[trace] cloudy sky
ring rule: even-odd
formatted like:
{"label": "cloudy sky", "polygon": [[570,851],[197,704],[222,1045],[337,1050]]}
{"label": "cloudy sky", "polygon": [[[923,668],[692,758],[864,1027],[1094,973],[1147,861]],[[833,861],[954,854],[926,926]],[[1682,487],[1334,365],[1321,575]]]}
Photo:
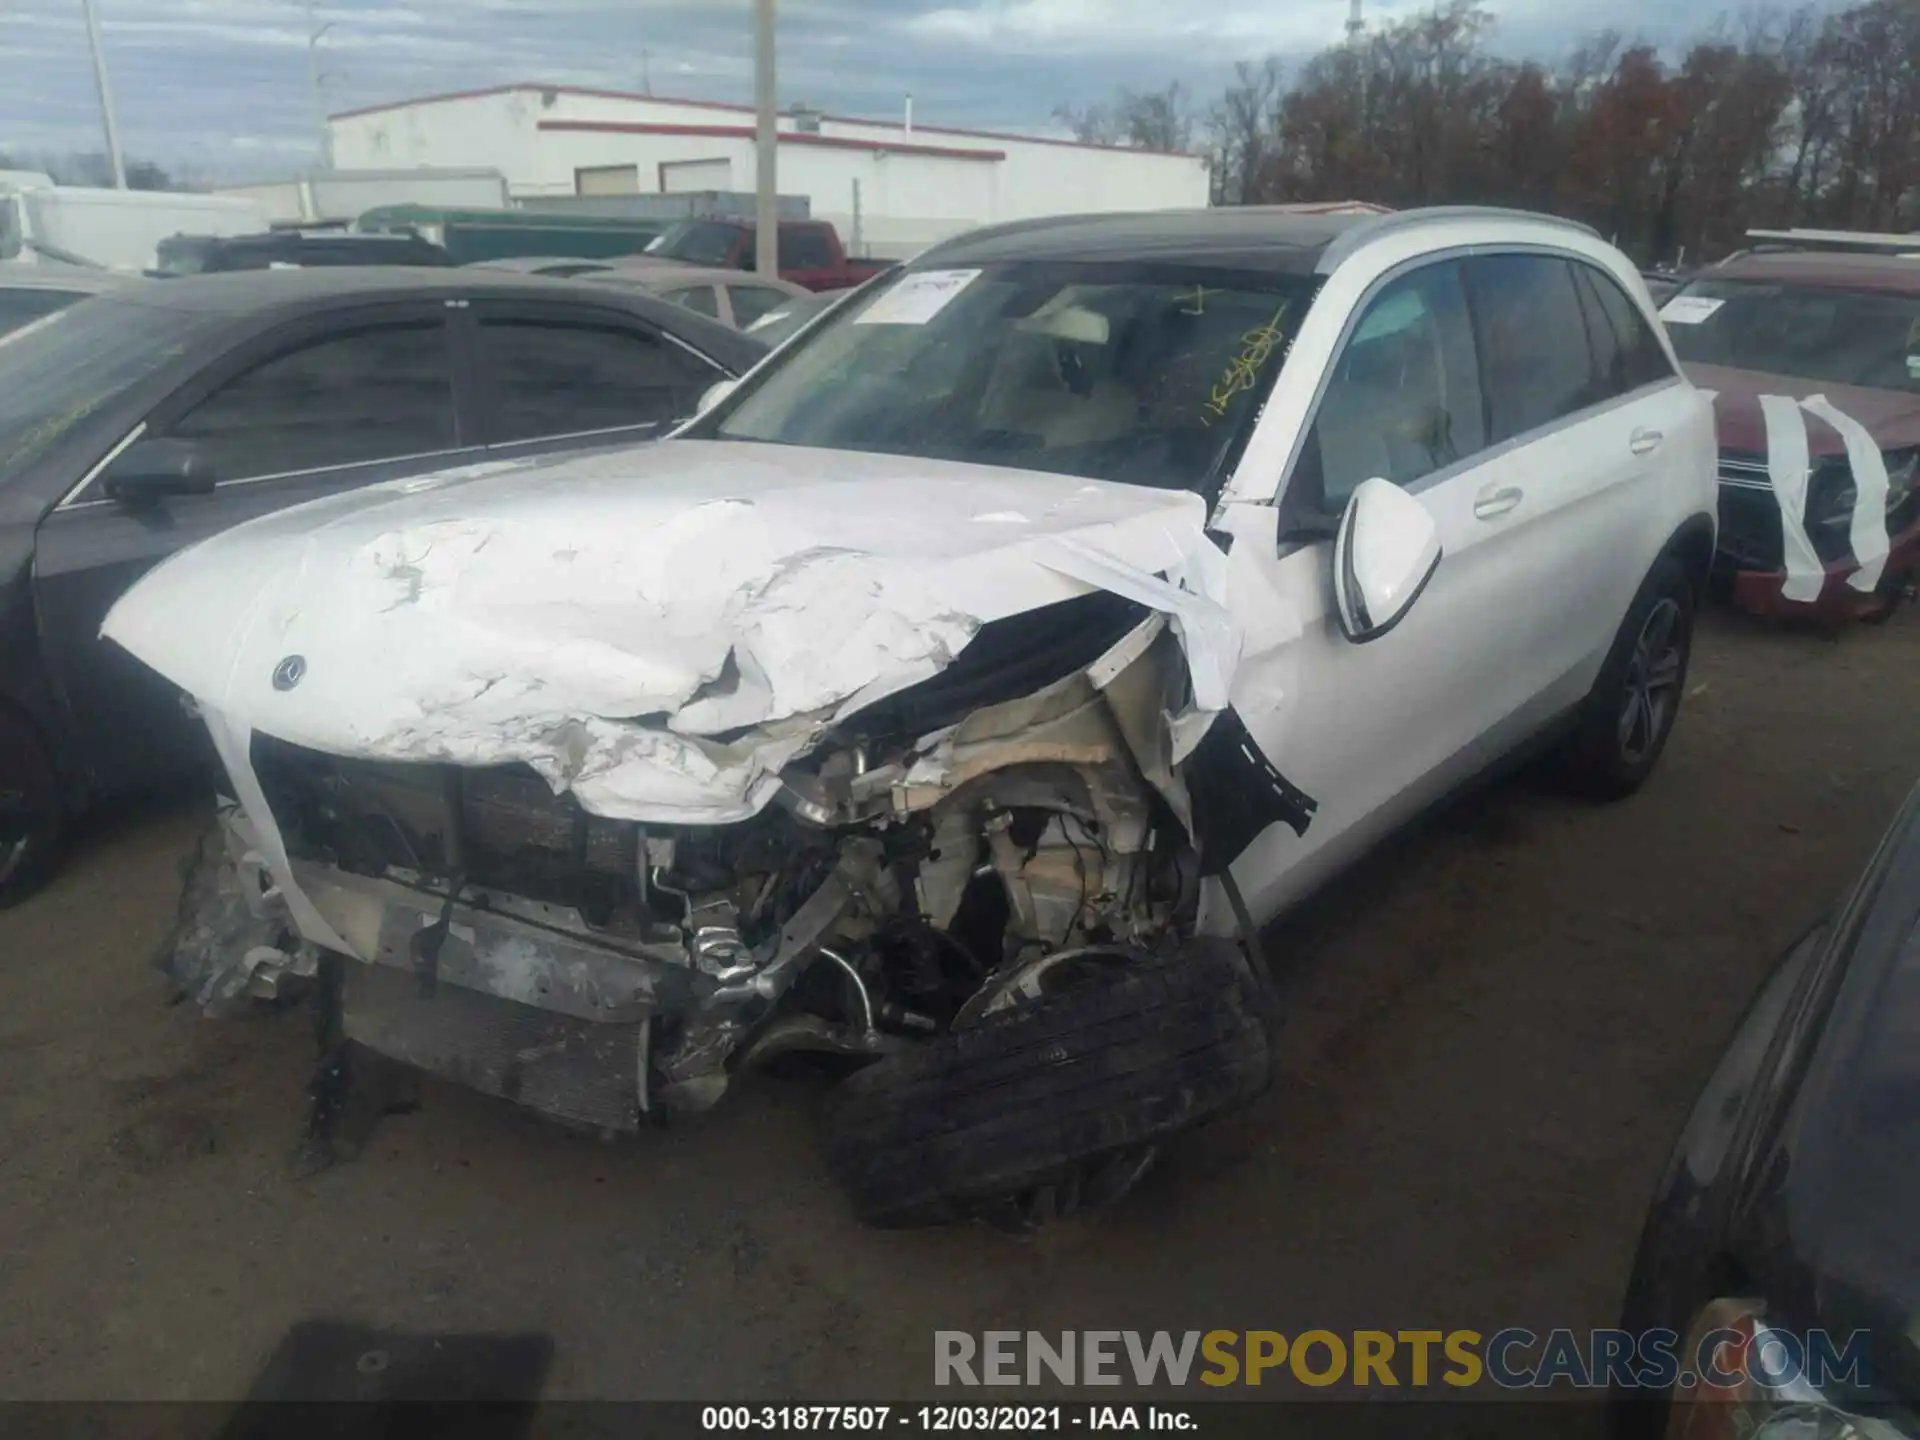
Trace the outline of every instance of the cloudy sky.
{"label": "cloudy sky", "polygon": [[[97,0],[126,151],[204,176],[274,174],[312,160],[315,104],[308,69],[309,36],[318,26],[323,103],[335,109],[514,80],[539,80],[703,98],[746,101],[751,95],[751,0],[160,0]],[[910,91],[922,122],[1046,130],[1055,105],[1096,103],[1121,86],[1156,87],[1178,78],[1203,97],[1216,90],[1237,59],[1307,55],[1341,36],[1346,0],[780,0],[780,98],[849,113],[893,113]],[[79,0],[0,0],[0,152],[58,153],[100,148],[97,106]],[[1714,22],[1724,0],[1490,0],[1500,22],[1494,43],[1507,54],[1556,57],[1582,34],[1608,25],[1667,45]],[[1385,21],[1419,0],[1367,0],[1368,18]]]}

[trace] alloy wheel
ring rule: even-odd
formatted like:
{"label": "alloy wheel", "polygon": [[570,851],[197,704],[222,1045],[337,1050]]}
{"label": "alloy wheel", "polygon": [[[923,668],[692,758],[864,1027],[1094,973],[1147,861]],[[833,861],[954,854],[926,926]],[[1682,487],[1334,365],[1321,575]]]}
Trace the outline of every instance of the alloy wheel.
{"label": "alloy wheel", "polygon": [[1640,764],[1657,745],[1672,722],[1678,706],[1680,682],[1684,668],[1686,638],[1681,623],[1681,606],[1677,600],[1663,595],[1649,611],[1637,638],[1629,661],[1617,729],[1621,758],[1630,766]]}

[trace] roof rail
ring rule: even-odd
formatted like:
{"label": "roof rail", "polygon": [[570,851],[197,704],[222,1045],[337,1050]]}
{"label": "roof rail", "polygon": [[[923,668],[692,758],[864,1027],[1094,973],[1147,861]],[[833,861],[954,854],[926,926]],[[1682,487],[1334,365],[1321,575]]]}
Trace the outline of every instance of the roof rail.
{"label": "roof rail", "polygon": [[1751,248],[1757,251],[1829,251],[1902,254],[1920,251],[1920,233],[1869,232],[1795,228],[1782,230],[1766,229],[1749,229],[1746,237],[1755,243]]}
{"label": "roof rail", "polygon": [[1474,219],[1523,220],[1600,239],[1599,232],[1585,223],[1544,213],[1499,207],[1452,205],[1428,207],[1393,212],[1364,219],[1337,236],[1324,251],[1316,268],[1319,274],[1329,274],[1361,247],[1385,236],[1431,224]]}

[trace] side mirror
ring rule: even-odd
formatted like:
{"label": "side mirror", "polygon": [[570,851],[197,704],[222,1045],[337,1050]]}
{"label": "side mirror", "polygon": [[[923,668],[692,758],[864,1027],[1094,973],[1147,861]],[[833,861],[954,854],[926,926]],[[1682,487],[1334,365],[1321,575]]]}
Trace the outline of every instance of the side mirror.
{"label": "side mirror", "polygon": [[151,506],[170,496],[208,494],[214,490],[216,478],[212,466],[204,452],[191,441],[160,439],[140,439],[129,446],[107,466],[102,475],[102,486],[107,496],[129,506]]}
{"label": "side mirror", "polygon": [[737,386],[739,382],[734,379],[726,379],[714,383],[700,396],[695,415],[703,415],[728,396]]}
{"label": "side mirror", "polygon": [[1393,628],[1408,611],[1437,568],[1442,554],[1437,524],[1422,502],[1385,479],[1375,478],[1363,482],[1351,495],[1335,537],[1333,587],[1341,627],[1348,639],[1359,644],[1377,638]]}

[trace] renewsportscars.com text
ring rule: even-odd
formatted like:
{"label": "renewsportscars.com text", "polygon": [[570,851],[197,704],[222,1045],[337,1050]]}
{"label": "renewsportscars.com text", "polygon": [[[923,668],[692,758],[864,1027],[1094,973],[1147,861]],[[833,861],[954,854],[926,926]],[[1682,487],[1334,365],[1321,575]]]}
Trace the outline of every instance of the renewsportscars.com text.
{"label": "renewsportscars.com text", "polygon": [[1543,1335],[1516,1326],[1486,1334],[1475,1330],[1239,1331],[935,1331],[934,1376],[937,1386],[1167,1386],[1258,1387],[1264,1382],[1376,1389],[1491,1386],[1511,1390],[1731,1387],[1749,1376],[1775,1386],[1803,1379],[1809,1385],[1868,1384],[1868,1334],[1770,1331],[1766,1343],[1749,1352],[1739,1331],[1709,1331],[1689,1353],[1676,1331],[1554,1330]]}

